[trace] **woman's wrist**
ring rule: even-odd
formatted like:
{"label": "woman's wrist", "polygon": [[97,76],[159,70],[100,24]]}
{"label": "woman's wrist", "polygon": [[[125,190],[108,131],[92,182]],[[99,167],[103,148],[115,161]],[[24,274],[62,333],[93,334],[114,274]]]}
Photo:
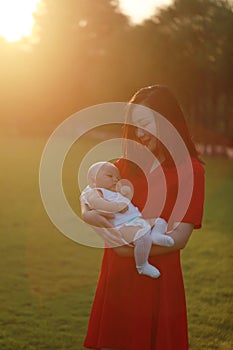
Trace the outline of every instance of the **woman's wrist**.
{"label": "woman's wrist", "polygon": [[113,248],[116,253],[120,256],[125,257],[133,257],[134,255],[134,248],[126,245],[121,246],[115,247]]}
{"label": "woman's wrist", "polygon": [[82,218],[84,222],[90,225],[93,225],[95,220],[93,220],[94,216],[95,216],[94,214],[94,210],[91,209],[82,213]]}

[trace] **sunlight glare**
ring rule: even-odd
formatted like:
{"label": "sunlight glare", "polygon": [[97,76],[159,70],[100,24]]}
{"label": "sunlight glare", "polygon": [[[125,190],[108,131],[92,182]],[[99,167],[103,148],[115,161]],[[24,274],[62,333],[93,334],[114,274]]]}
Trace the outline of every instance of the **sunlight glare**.
{"label": "sunlight glare", "polygon": [[132,23],[137,24],[138,24],[149,18],[155,13],[156,9],[157,8],[162,7],[168,5],[172,3],[172,0],[119,0],[119,6],[121,10],[125,15],[129,16]]}
{"label": "sunlight glare", "polygon": [[34,23],[33,13],[35,13],[37,9],[37,6],[41,0],[0,0],[0,36],[4,37],[9,42],[19,41],[22,37],[31,35]]}

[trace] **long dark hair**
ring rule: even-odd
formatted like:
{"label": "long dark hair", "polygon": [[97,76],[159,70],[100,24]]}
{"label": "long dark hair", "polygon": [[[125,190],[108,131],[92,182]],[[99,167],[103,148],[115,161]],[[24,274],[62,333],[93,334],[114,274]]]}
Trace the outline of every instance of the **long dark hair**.
{"label": "long dark hair", "polygon": [[[123,128],[123,136],[125,140],[130,139],[135,141],[140,142],[135,133],[136,127],[129,125],[131,118],[131,114],[133,109],[135,105],[142,105],[148,107],[154,111],[157,112],[165,118],[172,124],[179,134],[183,140],[185,144],[190,156],[199,160],[198,153],[192,140],[188,128],[184,115],[176,99],[169,89],[166,86],[156,85],[145,87],[136,92],[129,102],[126,115],[126,122]],[[156,153],[161,152],[165,157],[164,165],[168,166],[173,166],[174,164],[173,160],[170,154],[166,148],[163,143],[157,140],[157,148]],[[124,146],[127,147],[127,141]]]}

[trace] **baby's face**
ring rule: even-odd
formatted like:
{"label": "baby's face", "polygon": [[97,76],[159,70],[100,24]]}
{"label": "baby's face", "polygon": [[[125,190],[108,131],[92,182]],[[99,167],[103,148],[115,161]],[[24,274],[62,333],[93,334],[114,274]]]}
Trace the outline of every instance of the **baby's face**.
{"label": "baby's face", "polygon": [[101,187],[112,191],[116,191],[116,185],[117,183],[120,179],[120,175],[119,171],[114,165],[110,164],[106,164],[102,166],[97,173],[95,181],[96,183],[96,187]]}

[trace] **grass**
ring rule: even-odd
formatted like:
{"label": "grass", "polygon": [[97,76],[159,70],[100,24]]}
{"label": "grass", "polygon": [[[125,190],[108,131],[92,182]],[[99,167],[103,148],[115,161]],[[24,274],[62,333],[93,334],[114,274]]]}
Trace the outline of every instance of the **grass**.
{"label": "grass", "polygon": [[[2,189],[1,198],[1,261],[0,270],[1,274],[0,297],[1,306],[0,321],[0,350],[81,350],[87,324],[92,300],[95,290],[103,250],[80,245],[63,236],[51,223],[41,203],[38,184],[38,168],[45,140],[15,137],[10,139],[4,138],[0,140],[2,162],[1,167],[0,180]],[[187,297],[189,324],[190,350],[230,350],[233,346],[231,338],[233,316],[231,311],[232,293],[232,209],[231,205],[233,164],[228,159],[206,159],[206,203],[203,229],[194,232],[188,246],[182,253],[182,259]],[[78,213],[78,198],[76,180],[77,164],[93,144],[85,144],[78,153],[74,145],[65,164],[64,175],[64,188],[73,209]]]}
{"label": "grass", "polygon": [[218,349],[225,350],[232,349],[233,345],[232,338],[232,293],[233,289],[232,259],[232,251],[233,247],[232,240],[233,225],[232,216],[232,194],[233,186],[232,182],[233,168],[233,164],[229,160],[220,158],[214,159],[206,159],[206,196],[205,211],[203,229],[195,232],[192,236],[189,244],[186,249],[182,252],[182,259],[186,289],[189,321],[189,330],[191,350],[202,349]]}

